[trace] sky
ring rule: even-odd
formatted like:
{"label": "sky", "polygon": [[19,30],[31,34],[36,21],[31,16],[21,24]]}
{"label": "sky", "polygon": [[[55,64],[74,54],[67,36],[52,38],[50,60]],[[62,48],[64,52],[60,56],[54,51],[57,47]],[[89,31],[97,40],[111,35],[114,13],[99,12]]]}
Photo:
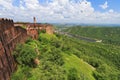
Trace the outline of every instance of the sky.
{"label": "sky", "polygon": [[120,0],[0,0],[0,18],[9,18],[14,20],[14,22],[18,21],[25,22],[31,22],[33,21],[33,17],[36,17],[37,21],[37,22],[46,23],[84,23],[101,24],[120,24]]}

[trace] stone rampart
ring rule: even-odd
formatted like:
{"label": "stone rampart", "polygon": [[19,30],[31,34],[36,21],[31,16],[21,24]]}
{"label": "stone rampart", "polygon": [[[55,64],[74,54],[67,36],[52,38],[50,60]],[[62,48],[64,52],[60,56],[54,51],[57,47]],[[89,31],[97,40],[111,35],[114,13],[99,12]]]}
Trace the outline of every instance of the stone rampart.
{"label": "stone rampart", "polygon": [[14,72],[16,68],[16,64],[12,55],[12,53],[18,43],[22,43],[26,41],[27,37],[27,31],[24,29],[20,27],[14,27],[14,23],[13,20],[7,19],[2,19],[4,18],[0,19],[0,80],[10,80],[10,76],[12,72]]}

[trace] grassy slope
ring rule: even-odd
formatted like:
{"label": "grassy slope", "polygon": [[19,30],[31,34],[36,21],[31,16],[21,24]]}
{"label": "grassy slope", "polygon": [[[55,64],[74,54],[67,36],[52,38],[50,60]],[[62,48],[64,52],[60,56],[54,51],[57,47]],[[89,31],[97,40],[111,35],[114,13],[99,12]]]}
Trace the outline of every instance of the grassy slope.
{"label": "grassy slope", "polygon": [[[78,51],[79,55],[80,53],[82,57],[86,56],[84,57],[88,56],[90,57],[95,56],[95,58],[99,58],[102,59],[103,62],[110,65],[112,66],[110,67],[114,67],[114,65],[112,65],[113,63],[111,60],[109,61],[110,56],[112,57],[110,58],[114,57],[110,55],[115,55],[114,54],[116,55],[120,53],[120,47],[118,46],[107,45],[100,43],[92,43],[81,41],[74,39],[68,38],[62,37],[63,39],[65,38],[65,40],[62,41],[64,45],[68,45],[68,44],[72,45],[73,49],[72,47],[71,50],[67,51],[68,52],[63,51],[62,54],[63,59],[65,62],[64,66],[63,66],[67,72],[70,68],[75,68],[77,71],[78,75],[82,75],[81,74],[86,77],[87,77],[88,80],[95,80],[92,73],[93,73],[93,71],[97,70],[86,62],[81,59],[85,59],[81,57],[80,59],[78,56],[77,56],[73,54],[75,52],[74,50]],[[32,68],[30,72],[32,73],[33,77],[32,77],[27,80],[36,80],[40,79],[40,75],[42,74],[41,70],[38,68],[42,65],[41,64],[36,68]],[[41,34],[41,38],[45,38],[49,40],[50,41],[52,39],[56,39],[58,38],[54,35],[51,36],[46,34]],[[23,68],[19,67],[17,72],[15,73],[19,73],[19,71],[23,70],[21,69]],[[43,47],[44,47],[44,44],[43,46],[41,41],[39,44],[39,45]],[[52,46],[48,43],[45,44],[50,47]],[[23,76],[21,71],[21,74],[17,74]],[[109,54],[107,57],[106,54],[107,54],[109,53]],[[34,46],[34,44],[30,45],[33,46]],[[15,80],[14,78],[13,80]],[[72,52],[71,51],[72,49]]]}
{"label": "grassy slope", "polygon": [[[65,70],[67,70],[67,72],[70,68],[74,68],[78,71],[78,75],[84,74],[83,75],[88,78],[88,80],[95,80],[92,74],[92,73],[94,70],[94,68],[93,67],[82,60],[75,55],[71,53],[70,54],[72,55],[69,55],[63,52],[62,54],[63,56],[63,60],[65,61],[65,65],[64,66]],[[58,38],[54,35],[41,34],[42,37],[49,39],[49,40],[53,38]]]}
{"label": "grassy slope", "polygon": [[[83,75],[89,79],[87,80],[95,80],[93,76],[92,77],[92,73],[95,69],[90,65],[85,62],[76,56],[72,54],[73,55],[64,54],[63,52],[63,58],[65,62],[64,67],[66,71],[67,69],[67,72],[70,68],[74,68],[78,71],[78,75],[85,74]],[[31,70],[31,73],[35,76],[28,80],[35,80],[40,79],[40,76],[38,75],[41,75],[39,67],[37,68],[35,68]]]}
{"label": "grassy slope", "polygon": [[92,71],[94,71],[94,68],[82,60],[76,56],[72,54],[71,55],[65,54],[63,54],[64,59],[65,61],[65,65],[64,66],[67,71],[71,68],[75,68],[78,72],[78,75],[84,74],[84,77],[85,75],[88,79],[89,80],[95,80],[93,76],[92,75]]}

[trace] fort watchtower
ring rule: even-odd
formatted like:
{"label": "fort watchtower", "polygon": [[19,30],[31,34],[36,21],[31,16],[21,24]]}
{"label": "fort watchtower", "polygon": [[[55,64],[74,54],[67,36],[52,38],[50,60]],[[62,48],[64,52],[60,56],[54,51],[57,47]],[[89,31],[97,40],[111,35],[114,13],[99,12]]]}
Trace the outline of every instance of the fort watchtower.
{"label": "fort watchtower", "polygon": [[34,27],[36,27],[36,17],[33,17],[34,22],[33,20],[34,24]]}

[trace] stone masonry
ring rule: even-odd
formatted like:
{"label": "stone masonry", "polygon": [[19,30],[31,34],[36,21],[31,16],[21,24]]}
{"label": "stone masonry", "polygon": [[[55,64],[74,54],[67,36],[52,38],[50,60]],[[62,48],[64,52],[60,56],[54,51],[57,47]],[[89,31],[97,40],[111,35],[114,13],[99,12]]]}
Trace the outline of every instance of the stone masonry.
{"label": "stone masonry", "polygon": [[[14,59],[12,55],[12,51],[13,52],[15,48],[18,43],[24,43],[27,39],[29,36],[33,38],[33,39],[37,39],[38,37],[38,31],[44,30],[47,32],[45,33],[52,34],[53,34],[53,26],[49,24],[38,24],[37,25],[36,20],[34,16],[34,23],[23,23],[25,24],[20,23],[18,24],[13,22],[13,20],[8,19],[0,18],[0,80],[10,80],[10,77],[13,71],[14,72],[15,70],[17,65],[16,64]],[[27,27],[26,28],[22,28],[23,25]]]}
{"label": "stone masonry", "polygon": [[10,80],[10,76],[12,72],[14,72],[16,68],[16,64],[12,55],[12,53],[18,43],[22,43],[26,41],[27,37],[27,31],[24,29],[20,27],[14,27],[14,25],[13,20],[7,19],[2,19],[4,18],[0,19],[0,80]]}

